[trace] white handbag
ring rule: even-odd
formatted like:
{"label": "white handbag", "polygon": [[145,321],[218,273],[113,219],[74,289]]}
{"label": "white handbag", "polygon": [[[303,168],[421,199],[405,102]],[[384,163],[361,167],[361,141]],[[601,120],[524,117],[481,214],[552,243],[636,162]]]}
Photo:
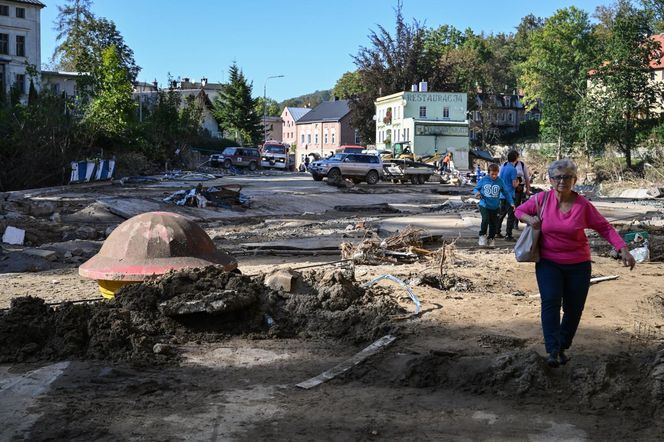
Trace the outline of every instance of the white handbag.
{"label": "white handbag", "polygon": [[[539,228],[535,229],[529,225],[526,225],[516,243],[514,249],[516,260],[519,262],[539,262],[540,257],[539,252],[539,240],[541,232]],[[542,214],[548,198],[549,193],[548,191],[544,194],[541,208],[537,196],[534,197],[537,210],[537,215],[540,220],[542,220]]]}

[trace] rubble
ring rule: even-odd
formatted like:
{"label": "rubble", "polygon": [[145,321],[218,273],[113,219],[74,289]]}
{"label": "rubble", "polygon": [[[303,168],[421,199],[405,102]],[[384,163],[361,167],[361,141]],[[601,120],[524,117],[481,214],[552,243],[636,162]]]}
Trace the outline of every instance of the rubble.
{"label": "rubble", "polygon": [[204,208],[208,206],[230,209],[234,207],[240,207],[245,208],[249,207],[250,199],[241,193],[241,186],[203,187],[200,183],[196,187],[189,190],[181,190],[174,193],[170,196],[163,199],[164,202],[171,203],[181,206],[186,206]]}
{"label": "rubble", "polygon": [[2,242],[7,244],[16,245],[23,245],[25,238],[25,230],[16,228],[12,226],[7,226],[3,234],[2,238]]}
{"label": "rubble", "polygon": [[[66,303],[58,307],[47,306],[42,299],[27,297],[13,299],[9,310],[0,313],[0,362],[22,362],[79,358],[163,362],[175,354],[170,351],[154,351],[158,344],[170,346],[189,341],[220,341],[232,335],[255,334],[274,337],[321,336],[355,342],[367,341],[394,328],[389,321],[390,316],[402,312],[397,303],[388,297],[375,295],[361,287],[350,274],[335,270],[325,272],[317,271],[302,274],[292,295],[263,286],[263,276],[253,278],[223,271],[214,267],[178,272],[172,272],[155,281],[130,285],[120,289],[113,301],[84,304]],[[272,319],[271,327],[265,320],[266,315]]]}
{"label": "rubble", "polygon": [[421,248],[424,231],[420,229],[415,229],[410,227],[383,240],[376,235],[371,238],[366,239],[357,244],[346,242],[341,243],[339,247],[341,252],[342,259],[350,259],[359,264],[375,264],[383,262],[398,263],[412,263],[432,253],[431,251]]}

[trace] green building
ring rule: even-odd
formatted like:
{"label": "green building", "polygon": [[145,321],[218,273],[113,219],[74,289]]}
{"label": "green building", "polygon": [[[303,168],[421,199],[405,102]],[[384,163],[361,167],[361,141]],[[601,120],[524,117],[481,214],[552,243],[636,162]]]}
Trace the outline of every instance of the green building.
{"label": "green building", "polygon": [[[420,83],[420,91],[401,92],[379,98],[375,101],[376,111],[376,149],[391,151],[394,144],[408,145],[416,157],[437,153],[444,154],[451,151],[457,168],[465,169],[469,167],[469,123],[467,119],[467,93],[426,92],[426,83]],[[412,89],[418,89],[415,84]]]}

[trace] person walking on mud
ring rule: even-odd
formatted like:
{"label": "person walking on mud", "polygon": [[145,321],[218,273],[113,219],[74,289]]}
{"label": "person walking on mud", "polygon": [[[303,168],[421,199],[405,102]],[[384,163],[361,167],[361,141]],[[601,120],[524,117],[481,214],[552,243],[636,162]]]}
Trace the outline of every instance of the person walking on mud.
{"label": "person walking on mud", "polygon": [[[498,211],[500,206],[500,195],[502,194],[510,205],[513,205],[512,197],[502,180],[498,177],[499,167],[497,164],[490,164],[488,168],[488,174],[480,179],[474,189],[475,196],[480,198],[479,209],[482,217],[478,243],[482,247],[486,246],[495,247],[494,238],[495,238],[498,215]],[[487,227],[488,229],[488,239],[487,236]]]}
{"label": "person walking on mud", "polygon": [[[546,350],[548,354],[547,363],[554,368],[567,363],[570,358],[565,352],[571,345],[580,321],[589,289],[591,274],[591,257],[589,244],[584,229],[590,228],[596,231],[620,252],[624,266],[634,268],[635,260],[623,240],[609,223],[587,199],[572,190],[577,180],[577,166],[570,160],[565,159],[552,162],[548,169],[548,173],[552,190],[538,194],[516,209],[516,217],[522,221],[541,231],[539,243],[540,259],[536,264],[536,276],[541,298],[541,321]],[[536,200],[541,209],[541,220],[537,213]],[[561,304],[563,311],[562,322],[560,318]]]}
{"label": "person walking on mud", "polygon": [[[516,195],[515,191],[519,184],[516,167],[516,163],[518,159],[518,152],[513,150],[508,153],[507,161],[500,169],[499,176],[503,181],[513,200],[514,200]],[[501,233],[503,220],[507,217],[506,233],[504,237],[506,241],[515,241],[512,234],[516,219],[514,213],[514,206],[508,203],[506,199],[501,196],[501,202],[500,211],[497,222],[497,229],[496,237],[503,238]]]}

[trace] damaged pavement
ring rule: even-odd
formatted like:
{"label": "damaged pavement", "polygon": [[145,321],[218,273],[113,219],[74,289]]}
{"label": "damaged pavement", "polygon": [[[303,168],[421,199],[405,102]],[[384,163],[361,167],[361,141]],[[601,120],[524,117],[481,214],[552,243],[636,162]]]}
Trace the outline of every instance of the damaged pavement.
{"label": "damaged pavement", "polygon": [[[362,440],[444,439],[464,433],[469,440],[500,439],[565,440],[658,439],[664,431],[664,294],[660,288],[664,269],[664,198],[592,198],[593,202],[620,232],[635,239],[634,249],[648,241],[649,259],[631,272],[619,266],[602,239],[592,235],[593,277],[618,276],[592,286],[570,364],[554,372],[543,363],[538,296],[533,265],[515,263],[509,243],[499,241],[493,250],[475,246],[480,217],[468,188],[433,184],[406,186],[383,183],[342,189],[314,181],[306,174],[272,174],[267,175],[207,176],[87,184],[0,194],[2,235],[11,227],[24,232],[22,240],[3,243],[0,258],[0,417],[9,424],[0,430],[0,439],[124,440],[128,439],[207,440],[317,439]],[[242,274],[226,273],[212,267],[171,272],[160,278],[120,288],[113,300],[103,302],[95,281],[78,277],[78,267],[96,254],[118,224],[147,211],[167,211],[186,216],[201,226],[220,250],[234,257]],[[230,189],[220,204],[198,204],[204,189]],[[171,196],[193,196],[194,203],[176,205]]]}

